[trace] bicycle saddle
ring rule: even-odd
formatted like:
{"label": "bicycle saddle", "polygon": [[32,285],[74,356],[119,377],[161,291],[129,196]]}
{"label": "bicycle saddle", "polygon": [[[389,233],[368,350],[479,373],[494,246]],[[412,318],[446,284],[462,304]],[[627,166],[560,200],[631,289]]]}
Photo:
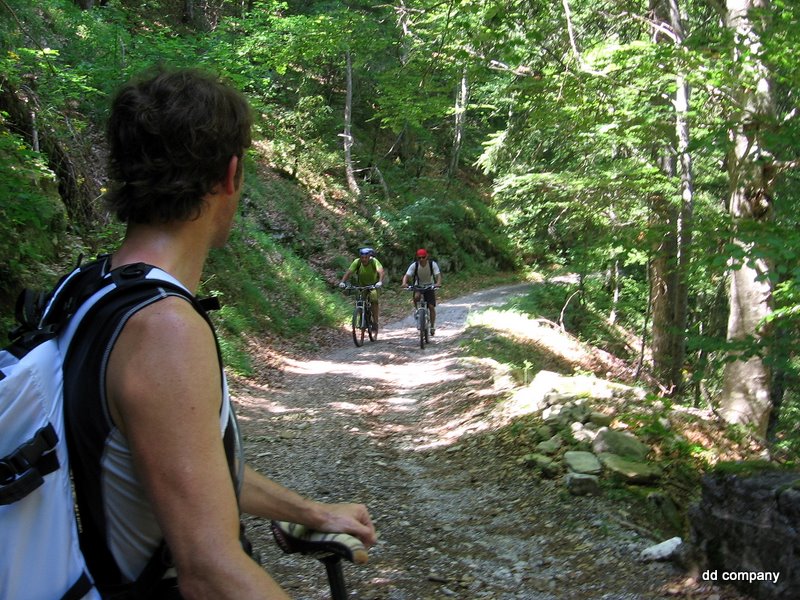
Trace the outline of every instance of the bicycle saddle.
{"label": "bicycle saddle", "polygon": [[342,533],[328,533],[312,530],[302,525],[285,521],[273,521],[271,523],[271,530],[278,546],[287,554],[296,553],[308,554],[320,559],[326,555],[334,555],[347,560],[356,564],[365,564],[368,559],[368,553],[361,541],[350,535]]}

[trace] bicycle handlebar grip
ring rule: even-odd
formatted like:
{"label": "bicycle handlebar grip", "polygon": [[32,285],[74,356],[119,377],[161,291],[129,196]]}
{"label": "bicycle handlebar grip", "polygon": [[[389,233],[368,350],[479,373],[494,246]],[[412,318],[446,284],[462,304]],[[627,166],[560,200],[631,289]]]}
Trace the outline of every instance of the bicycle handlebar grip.
{"label": "bicycle handlebar grip", "polygon": [[278,521],[272,520],[271,529],[277,545],[287,554],[299,552],[303,554],[319,555],[324,554],[334,554],[356,564],[365,564],[368,560],[368,553],[366,548],[360,540],[348,534],[342,533],[329,533],[316,531],[299,524],[286,521]]}

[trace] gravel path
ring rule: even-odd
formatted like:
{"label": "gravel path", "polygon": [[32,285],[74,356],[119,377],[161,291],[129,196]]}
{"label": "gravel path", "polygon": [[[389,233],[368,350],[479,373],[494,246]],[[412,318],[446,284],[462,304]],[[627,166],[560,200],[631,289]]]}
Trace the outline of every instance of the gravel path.
{"label": "gravel path", "polygon": [[[264,386],[238,381],[233,386],[249,461],[262,472],[309,497],[331,501],[362,501],[369,506],[381,538],[364,566],[344,565],[351,599],[421,600],[447,598],[512,600],[587,599],[626,600],[669,598],[741,598],[732,593],[686,584],[686,575],[670,563],[640,563],[639,551],[662,540],[647,534],[622,500],[603,497],[569,497],[557,481],[540,480],[516,462],[519,457],[493,432],[491,406],[511,385],[487,363],[457,356],[468,313],[501,303],[528,286],[516,285],[481,292],[440,304],[436,336],[424,351],[419,348],[411,316],[382,328],[379,340],[357,349],[343,332],[341,347],[309,361],[286,360],[280,380]],[[280,553],[263,521],[251,521],[250,534],[268,569],[297,600],[329,599],[323,566],[314,559]]]}

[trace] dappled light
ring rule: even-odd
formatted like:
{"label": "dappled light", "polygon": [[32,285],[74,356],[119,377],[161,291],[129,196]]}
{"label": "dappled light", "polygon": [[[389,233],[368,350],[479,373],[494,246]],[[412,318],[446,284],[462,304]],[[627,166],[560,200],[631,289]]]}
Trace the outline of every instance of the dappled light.
{"label": "dappled light", "polygon": [[[262,387],[270,400],[238,395],[237,399],[248,407],[242,420],[270,419],[277,415],[295,413],[293,409],[282,403],[281,397],[303,392],[307,382],[326,382],[314,397],[318,409],[370,419],[372,423],[370,435],[402,435],[395,444],[398,449],[421,452],[453,446],[466,437],[498,430],[508,425],[510,419],[525,412],[518,399],[506,404],[502,412],[492,411],[497,401],[524,381],[515,379],[507,367],[490,358],[468,357],[446,341],[456,339],[468,324],[477,331],[486,330],[479,342],[486,342],[490,337],[501,334],[524,346],[528,344],[569,365],[578,366],[603,376],[613,371],[625,374],[621,364],[573,338],[549,321],[531,318],[516,310],[478,309],[485,298],[499,303],[512,295],[515,287],[494,297],[485,290],[474,294],[468,300],[445,303],[441,306],[439,331],[433,343],[422,352],[415,344],[415,331],[411,317],[382,328],[378,342],[368,343],[362,348],[345,347],[324,357],[301,359],[286,355],[280,356],[281,371],[292,378],[294,389]],[[427,415],[414,432],[396,422],[411,414]],[[310,424],[321,418],[319,412],[303,416]],[[535,379],[535,369],[523,376],[530,382]],[[349,398],[339,400],[343,392]],[[466,367],[469,377],[464,380]]]}
{"label": "dappled light", "polygon": [[447,369],[452,359],[440,354],[434,354],[426,359],[426,367],[411,375],[407,364],[391,364],[392,355],[383,353],[375,355],[371,361],[366,360],[349,362],[315,360],[311,361],[304,361],[288,360],[286,366],[287,372],[296,374],[313,376],[325,373],[346,376],[356,381],[381,382],[396,383],[400,389],[406,388],[411,389],[423,387],[438,381],[453,379],[455,376],[447,373]]}
{"label": "dappled light", "polygon": [[[441,304],[437,335],[423,352],[416,344],[416,330],[410,317],[381,329],[378,342],[368,343],[362,348],[345,347],[326,356],[304,360],[288,356],[281,356],[281,371],[293,380],[292,388],[263,386],[268,395],[260,406],[257,396],[237,392],[237,400],[242,403],[246,421],[266,419],[265,426],[271,429],[270,419],[294,411],[282,403],[281,396],[304,392],[306,382],[319,390],[314,393],[315,406],[337,414],[371,419],[371,436],[400,435],[395,447],[409,451],[423,451],[455,444],[465,435],[487,431],[500,425],[484,418],[490,405],[513,383],[508,377],[496,377],[497,366],[464,358],[450,342],[463,331],[467,314],[479,308],[484,301],[499,302],[520,288],[510,288],[495,295],[483,290],[466,301]],[[400,425],[403,415],[428,415],[414,429]],[[471,375],[465,388],[464,372],[465,364]],[[319,415],[307,414],[308,423],[316,422]]]}
{"label": "dappled light", "polygon": [[[276,479],[324,501],[368,500],[385,535],[374,550],[376,561],[353,576],[363,600],[594,598],[675,596],[727,600],[728,593],[669,583],[669,566],[632,561],[638,545],[664,531],[619,515],[600,485],[564,495],[567,446],[583,453],[603,428],[640,434],[665,470],[698,472],[725,459],[767,458],[772,465],[796,465],[800,454],[799,272],[798,177],[800,170],[800,2],[755,0],[704,2],[428,2],[370,3],[159,0],[0,0],[0,329],[16,329],[15,299],[22,290],[45,291],[89,251],[172,265],[193,293],[222,301],[210,315],[244,436],[246,458]],[[123,143],[127,159],[116,158],[113,136],[103,136],[111,99],[129,77],[149,71],[157,62],[169,71],[191,65],[214,73],[242,94],[251,110],[232,127],[216,102],[200,102],[208,117],[166,106],[125,122],[163,133],[165,144]],[[353,297],[336,287],[360,247],[370,246],[386,270],[380,297],[380,334],[375,342],[352,329]],[[420,247],[441,266],[443,278],[435,335],[427,341],[410,317],[413,296],[399,282]],[[312,576],[288,563],[269,565],[293,598],[320,600],[328,594]],[[122,201],[144,194],[164,218],[126,219]],[[181,146],[207,135],[203,148],[181,159]],[[235,187],[219,180],[226,164],[237,166]],[[164,242],[131,254],[117,249],[158,239]],[[557,417],[577,413],[591,404],[591,413],[564,425]],[[270,545],[268,530],[259,530],[261,547]],[[175,245],[161,237],[181,230]]]}
{"label": "dappled light", "polygon": [[[382,539],[371,552],[371,571],[350,569],[347,576],[368,586],[393,589],[399,579],[419,577],[428,582],[438,580],[437,574],[407,574],[408,564],[423,564],[429,536],[469,540],[470,555],[480,555],[487,565],[495,565],[500,554],[514,556],[525,563],[544,553],[570,566],[575,575],[570,585],[629,591],[637,586],[674,586],[670,572],[635,564],[651,574],[645,584],[631,575],[635,566],[617,567],[614,578],[606,577],[595,556],[599,548],[608,553],[609,530],[624,538],[632,524],[617,525],[608,515],[590,517],[603,523],[603,532],[581,521],[599,510],[593,500],[564,497],[557,479],[541,481],[526,462],[535,445],[531,436],[542,425],[524,425],[546,405],[546,396],[557,388],[563,394],[592,398],[598,413],[615,414],[614,426],[624,430],[648,426],[646,407],[657,400],[604,376],[616,363],[605,363],[584,344],[545,320],[530,319],[518,311],[490,309],[490,296],[484,293],[459,301],[440,304],[436,337],[421,351],[411,318],[384,325],[377,341],[353,348],[346,330],[338,347],[309,358],[281,355],[279,377],[271,384],[236,387],[236,398],[243,412],[247,457],[282,482],[325,498],[350,499],[354,492],[368,501]],[[676,451],[701,452],[708,426],[689,429],[685,447],[654,445],[653,456],[666,460]],[[291,579],[299,565],[272,564],[269,569]],[[497,570],[476,568],[486,582],[495,580]],[[468,588],[471,576],[455,580],[450,574],[448,581]],[[563,365],[563,372],[545,370],[540,364]],[[685,418],[700,417],[703,411],[684,411]],[[432,554],[451,556],[438,544]],[[569,513],[569,531],[564,530],[564,512]],[[526,358],[539,363],[519,368]]]}
{"label": "dappled light", "polygon": [[473,326],[485,326],[493,330],[501,332],[513,339],[532,345],[577,368],[592,372],[599,376],[631,382],[635,375],[630,365],[607,352],[585,343],[562,329],[559,325],[545,319],[534,318],[514,310],[487,310],[471,318],[469,323]]}

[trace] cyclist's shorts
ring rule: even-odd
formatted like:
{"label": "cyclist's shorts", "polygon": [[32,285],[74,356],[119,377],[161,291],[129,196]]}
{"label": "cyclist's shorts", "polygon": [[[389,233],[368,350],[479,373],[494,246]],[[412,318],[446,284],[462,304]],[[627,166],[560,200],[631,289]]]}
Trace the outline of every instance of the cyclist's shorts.
{"label": "cyclist's shorts", "polygon": [[369,295],[370,301],[374,304],[378,302],[378,290],[374,289],[369,291]]}
{"label": "cyclist's shorts", "polygon": [[422,292],[426,301],[429,306],[436,306],[436,297],[434,289],[429,289]]}

